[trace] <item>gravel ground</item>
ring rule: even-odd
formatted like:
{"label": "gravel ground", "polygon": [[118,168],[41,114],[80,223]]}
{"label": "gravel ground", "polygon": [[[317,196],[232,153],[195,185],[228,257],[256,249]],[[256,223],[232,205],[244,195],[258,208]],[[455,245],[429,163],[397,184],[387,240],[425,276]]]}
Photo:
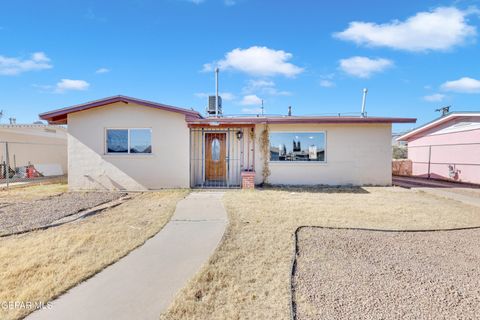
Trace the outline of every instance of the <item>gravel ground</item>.
{"label": "gravel ground", "polygon": [[13,233],[26,231],[48,225],[55,221],[65,217],[99,205],[108,202],[115,200],[125,195],[125,193],[103,192],[71,192],[40,199],[28,201],[10,203],[0,202],[0,235],[7,235]]}
{"label": "gravel ground", "polygon": [[294,277],[294,299],[297,305],[297,319],[480,319],[480,229],[433,232],[385,232],[312,228],[304,228],[299,231],[297,267]]}

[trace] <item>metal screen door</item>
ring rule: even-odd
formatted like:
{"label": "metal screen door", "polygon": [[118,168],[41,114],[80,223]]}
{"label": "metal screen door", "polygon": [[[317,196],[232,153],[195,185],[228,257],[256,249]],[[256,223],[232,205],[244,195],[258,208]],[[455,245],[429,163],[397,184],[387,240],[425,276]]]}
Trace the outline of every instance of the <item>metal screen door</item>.
{"label": "metal screen door", "polygon": [[207,184],[220,183],[226,181],[226,133],[205,133],[205,178]]}

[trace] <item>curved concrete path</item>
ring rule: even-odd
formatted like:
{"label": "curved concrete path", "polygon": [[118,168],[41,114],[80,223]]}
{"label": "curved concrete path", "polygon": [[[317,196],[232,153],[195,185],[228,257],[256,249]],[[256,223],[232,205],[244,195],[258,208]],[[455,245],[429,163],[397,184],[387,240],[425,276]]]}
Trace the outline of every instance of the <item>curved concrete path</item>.
{"label": "curved concrete path", "polygon": [[53,302],[52,308],[36,311],[26,319],[89,319],[158,319],[160,314],[166,310],[176,294],[201,267],[214,251],[222,237],[227,224],[227,216],[221,200],[223,192],[193,192],[178,203],[173,217],[158,234],[120,260],[89,279],[73,288]]}

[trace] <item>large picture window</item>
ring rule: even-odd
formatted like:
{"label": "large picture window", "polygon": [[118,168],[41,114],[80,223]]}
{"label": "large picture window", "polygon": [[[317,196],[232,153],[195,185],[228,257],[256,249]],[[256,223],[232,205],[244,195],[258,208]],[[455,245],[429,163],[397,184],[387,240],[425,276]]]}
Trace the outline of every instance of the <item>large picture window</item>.
{"label": "large picture window", "polygon": [[326,144],[324,132],[272,132],[269,134],[270,150],[270,161],[306,161],[325,162],[325,146]]}
{"label": "large picture window", "polygon": [[106,152],[113,154],[148,154],[152,153],[151,142],[151,129],[106,129]]}

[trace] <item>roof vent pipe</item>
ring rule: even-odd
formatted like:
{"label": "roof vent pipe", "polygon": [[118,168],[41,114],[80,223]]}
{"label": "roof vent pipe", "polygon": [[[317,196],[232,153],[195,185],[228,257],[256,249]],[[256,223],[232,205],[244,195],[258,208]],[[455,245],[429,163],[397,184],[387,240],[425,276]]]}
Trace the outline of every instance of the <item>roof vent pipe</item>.
{"label": "roof vent pipe", "polygon": [[366,110],[365,112],[366,104],[366,98],[368,91],[368,90],[369,89],[365,88],[364,87],[363,92],[362,104],[361,115],[362,117],[366,117]]}
{"label": "roof vent pipe", "polygon": [[292,108],[290,105],[288,108],[288,116],[291,116],[292,114]]}
{"label": "roof vent pipe", "polygon": [[218,66],[215,70],[215,78],[216,88],[216,92],[215,97],[216,95],[215,108],[215,116],[218,117],[219,113],[219,82],[218,84],[219,78],[218,80],[219,74],[219,69]]}

